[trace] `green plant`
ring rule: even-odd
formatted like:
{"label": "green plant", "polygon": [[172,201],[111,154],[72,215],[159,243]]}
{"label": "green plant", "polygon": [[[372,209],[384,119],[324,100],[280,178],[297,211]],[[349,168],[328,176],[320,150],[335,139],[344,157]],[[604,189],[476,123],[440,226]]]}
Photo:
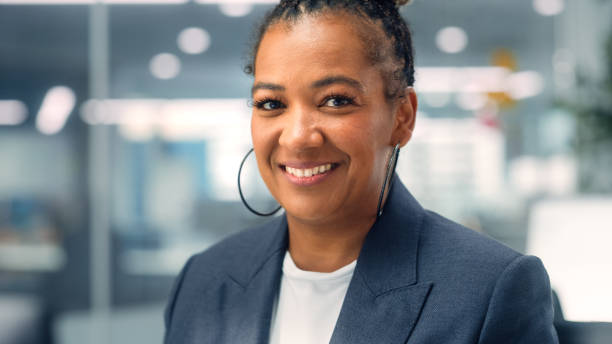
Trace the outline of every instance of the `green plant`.
{"label": "green plant", "polygon": [[612,31],[605,43],[605,51],[606,71],[604,76],[598,80],[589,79],[578,73],[577,80],[577,87],[578,93],[575,103],[565,104],[576,117],[576,128],[575,147],[577,156],[580,163],[579,168],[579,187],[582,192],[612,192]]}

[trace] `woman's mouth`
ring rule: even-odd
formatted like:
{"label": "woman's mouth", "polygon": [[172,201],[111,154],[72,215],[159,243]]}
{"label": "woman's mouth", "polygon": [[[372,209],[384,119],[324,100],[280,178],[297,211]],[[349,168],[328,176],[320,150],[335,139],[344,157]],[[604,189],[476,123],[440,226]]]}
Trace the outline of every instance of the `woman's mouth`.
{"label": "woman's mouth", "polygon": [[337,163],[324,163],[312,167],[304,168],[293,167],[286,165],[280,165],[280,167],[283,171],[285,176],[293,183],[302,186],[308,186],[316,184],[322,181],[333,172],[338,165]]}

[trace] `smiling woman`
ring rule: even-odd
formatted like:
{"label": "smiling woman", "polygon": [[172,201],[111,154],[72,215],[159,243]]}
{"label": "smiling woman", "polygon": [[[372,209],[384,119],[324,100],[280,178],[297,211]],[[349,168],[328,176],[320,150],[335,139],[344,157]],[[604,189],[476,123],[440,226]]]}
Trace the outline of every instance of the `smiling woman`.
{"label": "smiling woman", "polygon": [[[404,94],[390,101],[385,96],[385,84],[379,65],[373,63],[364,51],[363,41],[357,29],[360,20],[348,14],[324,13],[318,16],[307,16],[295,23],[280,22],[270,27],[260,43],[255,64],[256,71],[253,92],[254,105],[252,121],[252,137],[260,173],[272,194],[286,210],[290,238],[301,238],[289,241],[291,256],[299,267],[314,271],[333,271],[357,259],[363,239],[375,220],[378,197],[385,174],[385,166],[392,149],[397,144],[404,145],[409,139],[415,122],[416,98],[411,88],[406,88]],[[325,173],[313,175],[313,169],[330,165],[330,169],[323,168]],[[378,30],[383,31],[373,25],[372,30]]]}
{"label": "smiling woman", "polygon": [[336,1],[289,1],[282,1],[264,18],[248,70],[254,75],[251,133],[260,175],[286,214],[264,225],[244,231],[189,259],[177,280],[166,311],[166,343],[546,343],[557,343],[552,321],[551,293],[547,274],[538,258],[525,256],[422,208],[393,173],[398,148],[408,144],[415,126],[417,99],[413,89],[414,71],[410,33],[393,0]]}

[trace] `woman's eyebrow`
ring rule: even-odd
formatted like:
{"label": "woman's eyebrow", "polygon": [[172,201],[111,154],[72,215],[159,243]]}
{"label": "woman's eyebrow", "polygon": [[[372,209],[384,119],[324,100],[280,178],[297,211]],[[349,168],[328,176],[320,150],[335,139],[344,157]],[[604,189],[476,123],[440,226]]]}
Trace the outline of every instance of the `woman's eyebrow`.
{"label": "woman's eyebrow", "polygon": [[340,75],[330,76],[316,81],[310,86],[313,88],[320,88],[339,83],[341,84],[345,84],[352,87],[357,89],[363,92],[363,85],[358,81],[352,78]]}
{"label": "woman's eyebrow", "polygon": [[254,92],[260,89],[264,89],[276,91],[284,91],[286,87],[277,84],[261,82],[257,82],[251,89],[251,94],[252,94],[256,93]]}
{"label": "woman's eyebrow", "polygon": [[[363,91],[363,85],[358,81],[352,78],[346,76],[338,75],[330,76],[316,81],[311,84],[311,88],[320,88],[328,86],[334,84],[344,84],[350,86],[359,90],[359,91]],[[275,91],[285,91],[285,87],[277,84],[264,82],[257,82],[251,89],[251,94],[254,94],[257,90],[262,89],[270,90]]]}

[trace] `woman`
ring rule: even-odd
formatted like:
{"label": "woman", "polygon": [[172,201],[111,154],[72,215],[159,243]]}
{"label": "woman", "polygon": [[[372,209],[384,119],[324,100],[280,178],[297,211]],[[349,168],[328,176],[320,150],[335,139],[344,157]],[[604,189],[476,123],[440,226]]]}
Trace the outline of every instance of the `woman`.
{"label": "woman", "polygon": [[410,33],[394,1],[297,0],[280,2],[266,17],[255,45],[251,70],[254,76],[253,90],[252,139],[259,170],[270,192],[285,210],[285,214],[265,225],[242,232],[189,259],[177,280],[166,311],[166,343],[556,343],[548,277],[539,259],[523,255],[420,207],[397,178],[390,184],[398,148],[409,142],[415,123],[417,99],[413,90],[414,72]]}

